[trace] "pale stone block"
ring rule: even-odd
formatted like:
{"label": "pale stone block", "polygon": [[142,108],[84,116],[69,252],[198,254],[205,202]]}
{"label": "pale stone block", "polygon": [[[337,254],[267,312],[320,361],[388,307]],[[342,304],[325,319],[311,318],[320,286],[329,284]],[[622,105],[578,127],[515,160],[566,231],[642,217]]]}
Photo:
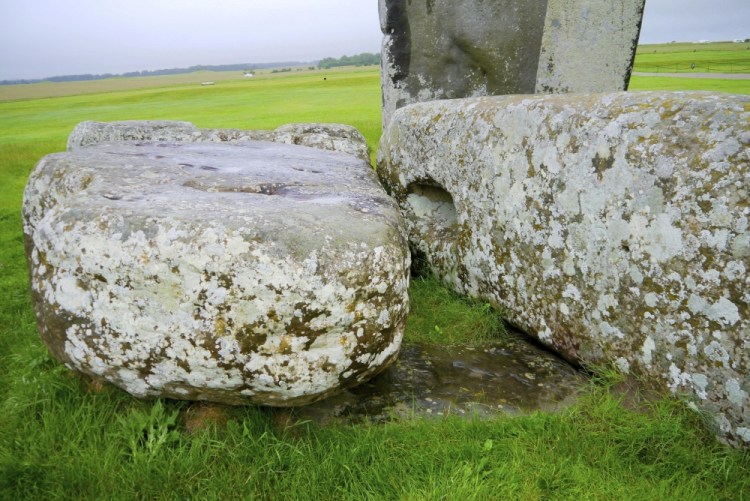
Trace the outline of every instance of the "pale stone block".
{"label": "pale stone block", "polygon": [[567,357],[588,364],[610,364],[644,378],[649,384],[692,398],[698,406],[715,416],[719,434],[731,442],[748,444],[746,429],[750,428],[750,232],[747,225],[750,217],[750,97],[724,93],[646,93],[487,97],[414,104],[396,112],[380,143],[378,172],[387,189],[397,200],[405,218],[412,248],[448,284],[460,292],[486,299],[508,311],[510,321]]}
{"label": "pale stone block", "polygon": [[[350,155],[279,143],[244,141],[232,144],[181,142],[112,142],[46,156],[32,173],[24,194],[24,229],[33,298],[41,336],[55,357],[73,369],[110,382],[139,397],[159,397],[282,406],[307,404],[373,377],[395,359],[399,350],[408,308],[409,256],[403,224],[394,202],[384,192],[369,164]],[[190,127],[180,125],[187,138],[195,135]]]}

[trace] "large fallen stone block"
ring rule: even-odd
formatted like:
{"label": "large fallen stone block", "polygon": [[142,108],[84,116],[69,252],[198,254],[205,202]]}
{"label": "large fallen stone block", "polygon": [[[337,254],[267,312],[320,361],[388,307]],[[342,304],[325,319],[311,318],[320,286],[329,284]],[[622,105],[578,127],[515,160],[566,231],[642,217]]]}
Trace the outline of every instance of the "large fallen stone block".
{"label": "large fallen stone block", "polygon": [[458,291],[486,299],[507,310],[510,321],[566,356],[587,364],[611,364],[672,392],[689,396],[700,408],[714,415],[721,435],[735,443],[750,443],[750,234],[748,230],[750,165],[750,97],[707,93],[619,93],[595,95],[513,96],[420,103],[398,110],[381,141],[378,172],[388,191],[396,197],[406,221],[411,245],[435,272]]}
{"label": "large fallen stone block", "polygon": [[67,147],[70,152],[79,148],[106,142],[123,141],[197,142],[218,142],[267,141],[308,146],[320,149],[346,153],[370,162],[370,157],[366,140],[358,130],[351,126],[340,124],[319,124],[313,123],[287,124],[271,130],[213,129],[200,129],[190,122],[176,121],[124,121],[108,122],[86,121],[78,124],[68,138]]}
{"label": "large fallen stone block", "polygon": [[480,0],[379,0],[381,27],[384,36],[382,53],[383,123],[385,127],[396,109],[415,102],[489,95],[618,91],[627,89],[639,35],[645,0],[541,0],[537,1],[497,0],[491,2]]}
{"label": "large fallen stone block", "polygon": [[55,357],[70,367],[110,382],[139,397],[162,397],[283,406],[307,404],[371,378],[397,357],[407,314],[409,257],[402,219],[394,202],[385,194],[369,164],[352,156],[299,146],[260,142],[228,144],[123,142],[97,145],[45,157],[31,174],[24,196],[24,228],[34,304],[41,336]]}

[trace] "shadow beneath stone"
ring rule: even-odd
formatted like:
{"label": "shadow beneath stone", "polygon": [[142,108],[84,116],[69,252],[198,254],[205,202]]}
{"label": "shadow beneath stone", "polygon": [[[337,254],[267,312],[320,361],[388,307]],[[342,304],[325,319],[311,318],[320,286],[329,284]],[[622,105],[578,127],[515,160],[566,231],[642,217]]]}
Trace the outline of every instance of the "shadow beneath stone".
{"label": "shadow beneath stone", "polygon": [[382,373],[367,383],[320,402],[300,408],[277,410],[297,421],[310,421],[320,425],[340,423],[384,422],[412,417],[455,416],[486,418],[504,414],[520,414],[538,410],[553,411],[573,403],[577,396],[589,387],[589,379],[566,362],[520,338],[511,337],[478,347],[456,346],[449,347],[422,344],[404,345],[398,360]]}

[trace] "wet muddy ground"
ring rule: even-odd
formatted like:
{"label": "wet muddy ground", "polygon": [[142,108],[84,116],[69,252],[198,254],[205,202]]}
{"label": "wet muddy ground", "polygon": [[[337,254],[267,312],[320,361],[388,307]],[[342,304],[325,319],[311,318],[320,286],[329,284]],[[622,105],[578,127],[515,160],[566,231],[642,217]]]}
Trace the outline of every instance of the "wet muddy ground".
{"label": "wet muddy ground", "polygon": [[510,334],[507,339],[476,347],[415,344],[404,345],[397,361],[371,381],[336,396],[308,406],[292,409],[278,409],[274,411],[294,421],[311,421],[322,425],[333,423],[381,422],[404,418],[455,415],[471,417],[490,417],[500,414],[516,414],[538,410],[555,410],[570,404],[590,385],[588,378],[565,361],[517,336]]}

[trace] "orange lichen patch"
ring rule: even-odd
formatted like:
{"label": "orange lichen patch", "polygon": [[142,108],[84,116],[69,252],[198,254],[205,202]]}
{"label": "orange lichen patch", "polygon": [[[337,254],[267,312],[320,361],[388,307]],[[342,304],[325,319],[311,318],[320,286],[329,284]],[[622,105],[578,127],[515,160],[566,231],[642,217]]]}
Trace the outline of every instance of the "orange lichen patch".
{"label": "orange lichen patch", "polygon": [[222,405],[206,403],[197,403],[189,406],[183,413],[183,425],[187,433],[191,435],[212,427],[219,428],[223,428],[227,423],[229,419],[228,407]]}
{"label": "orange lichen patch", "polygon": [[[308,425],[312,420],[308,419],[307,416],[301,418],[301,414],[304,415],[304,410],[308,407],[302,407],[298,408],[274,408],[269,410],[272,424],[274,432],[285,437],[294,439],[303,437],[310,429]],[[329,416],[328,421],[322,420],[321,423],[326,422],[330,424],[334,422]],[[326,405],[322,403],[319,405]]]}
{"label": "orange lichen patch", "polygon": [[292,352],[292,339],[290,336],[284,335],[281,338],[279,345],[279,350],[278,348],[279,353],[286,355],[290,355]]}
{"label": "orange lichen patch", "polygon": [[613,394],[621,399],[621,404],[627,409],[636,412],[640,414],[653,415],[656,403],[666,397],[666,393],[657,391],[642,381],[638,381],[631,377],[629,377],[614,385],[611,390]]}
{"label": "orange lichen patch", "polygon": [[109,391],[113,387],[101,379],[86,378],[86,391],[91,394],[103,394]]}
{"label": "orange lichen patch", "polygon": [[272,419],[274,427],[277,431],[285,432],[291,428],[293,428],[296,422],[296,421],[292,413],[289,409],[275,409],[273,413],[273,417]]}
{"label": "orange lichen patch", "polygon": [[91,392],[94,393],[102,393],[106,390],[105,389],[106,386],[104,382],[100,380],[94,379],[89,384],[87,389]]}

